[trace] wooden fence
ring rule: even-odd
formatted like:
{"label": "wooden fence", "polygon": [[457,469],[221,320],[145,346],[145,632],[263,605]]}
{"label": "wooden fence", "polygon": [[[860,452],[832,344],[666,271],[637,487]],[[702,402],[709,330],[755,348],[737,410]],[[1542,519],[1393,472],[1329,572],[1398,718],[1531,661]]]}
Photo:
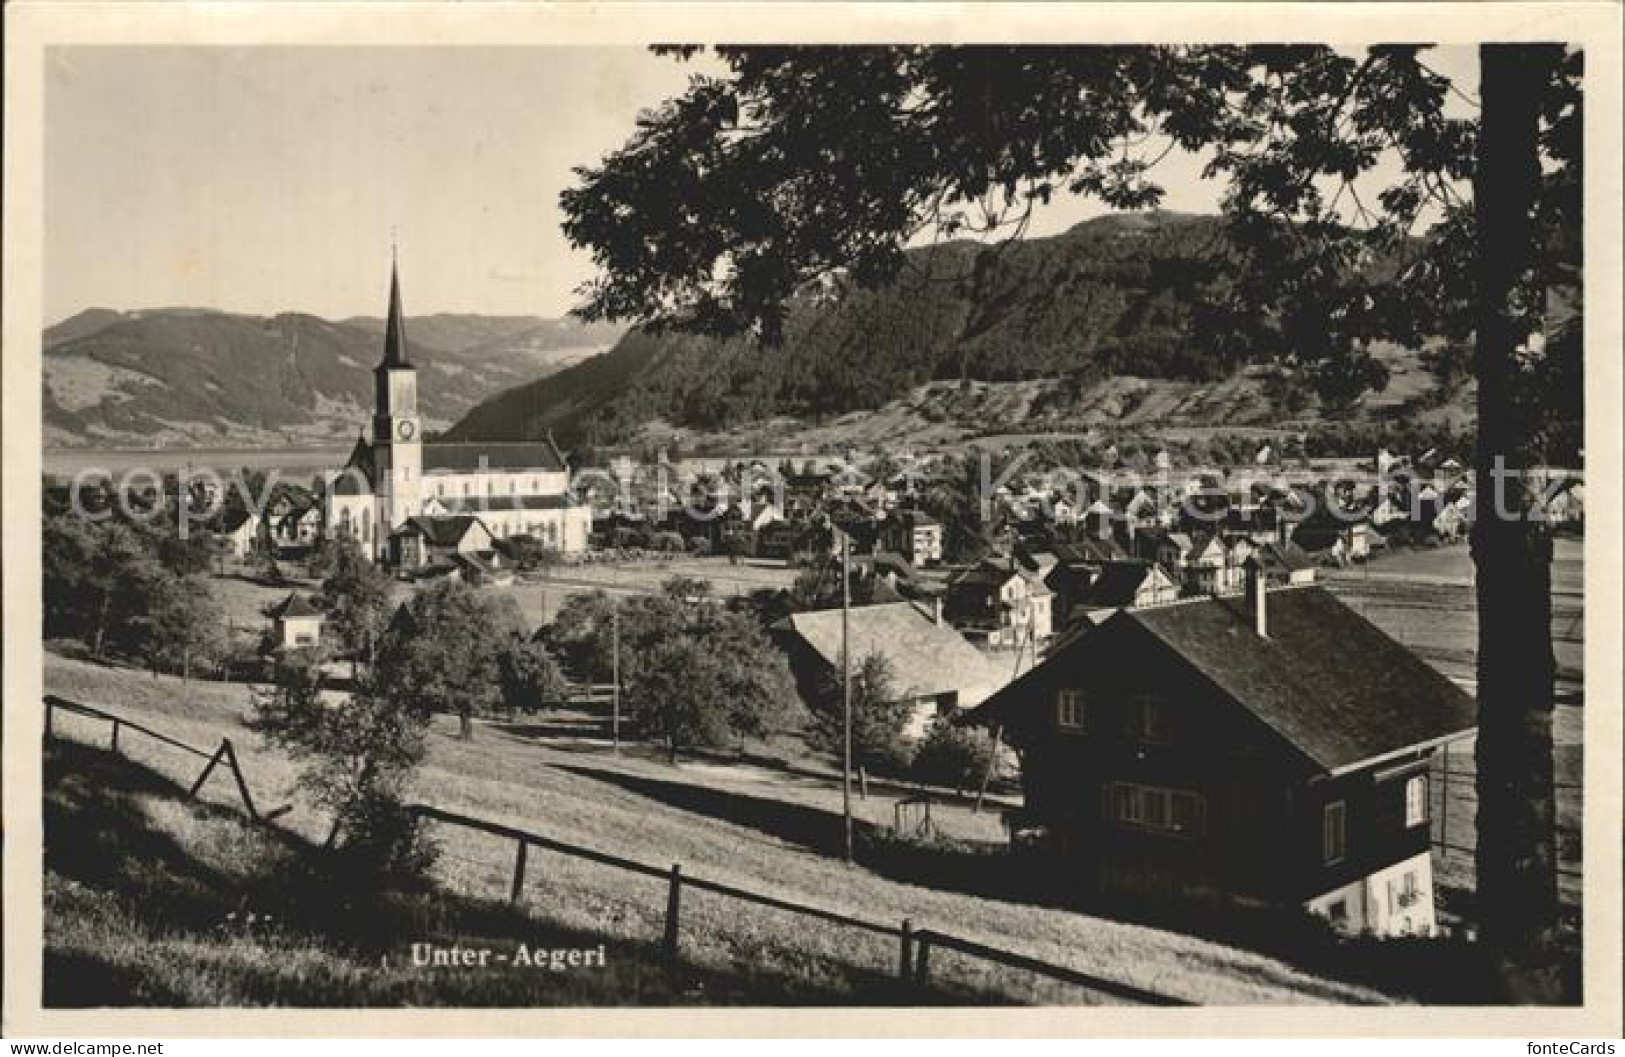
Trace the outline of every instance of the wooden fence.
{"label": "wooden fence", "polygon": [[[898,944],[897,976],[923,989],[930,981],[930,954],[935,949],[946,950],[1037,975],[1123,1001],[1154,1006],[1188,1006],[1189,1001],[941,932],[914,929],[909,918],[893,926],[683,873],[680,863],[664,868],[566,842],[540,834],[422,804],[408,808],[418,819],[474,830],[514,842],[514,864],[507,899],[516,904],[523,894],[529,866],[529,848],[538,848],[667,882],[667,898],[662,943],[670,964],[677,965],[680,957],[682,894],[686,888],[711,893],[829,925],[896,939]],[[187,792],[194,799],[216,767],[224,763],[231,771],[248,817],[267,826],[292,808],[291,804],[263,813],[256,808],[232,742],[226,737],[212,753],[115,714],[52,695],[45,695],[47,740],[55,736],[55,717],[58,710],[111,724],[110,749],[118,753],[121,732],[133,732],[208,761]]]}
{"label": "wooden fence", "polygon": [[686,889],[703,891],[831,925],[897,939],[899,946],[897,972],[900,978],[922,987],[930,981],[930,954],[933,949],[948,950],[1093,991],[1098,994],[1140,1004],[1175,1007],[1193,1004],[1184,1000],[970,940],[930,930],[915,930],[906,917],[897,925],[876,922],[803,903],[751,891],[725,883],[684,873],[680,864],[661,867],[569,843],[507,825],[463,815],[427,805],[412,805],[410,809],[418,818],[473,830],[514,842],[514,865],[508,893],[509,902],[519,901],[526,883],[531,846],[667,882],[667,901],[663,932],[664,955],[675,965],[680,955],[682,893]]}
{"label": "wooden fence", "polygon": [[291,804],[262,813],[255,804],[233,744],[229,738],[223,737],[218,747],[212,751],[194,746],[118,715],[52,695],[45,695],[45,735],[48,740],[55,737],[56,712],[60,711],[105,722],[110,725],[109,750],[119,754],[121,734],[127,732],[140,735],[207,761],[203,769],[188,788],[187,796],[194,799],[217,767],[224,763],[231,773],[247,814],[255,822],[269,822],[291,810]]}
{"label": "wooden fence", "polygon": [[[1464,814],[1460,809],[1452,810],[1452,787],[1465,788],[1476,794],[1476,772],[1469,770],[1451,770],[1450,756],[1446,753],[1436,758],[1430,773],[1430,784],[1436,786],[1437,792],[1430,791],[1430,825],[1431,845],[1442,857],[1454,855],[1476,857],[1476,824],[1470,812]],[[1555,871],[1558,877],[1579,880],[1583,878],[1583,870],[1579,861],[1562,859],[1561,840],[1564,831],[1560,826],[1557,837],[1560,846]],[[1554,793],[1559,799],[1582,796],[1583,786],[1576,782],[1553,781]],[[1464,829],[1470,841],[1460,839]]]}

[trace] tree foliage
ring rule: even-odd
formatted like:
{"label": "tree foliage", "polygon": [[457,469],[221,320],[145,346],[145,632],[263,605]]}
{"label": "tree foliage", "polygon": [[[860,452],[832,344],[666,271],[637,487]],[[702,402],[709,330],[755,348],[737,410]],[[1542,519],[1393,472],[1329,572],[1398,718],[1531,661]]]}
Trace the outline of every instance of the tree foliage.
{"label": "tree foliage", "polygon": [[[859,659],[853,668],[851,694],[852,766],[882,773],[900,774],[906,770],[914,754],[906,735],[914,706],[904,687],[897,687],[894,668],[884,654],[873,652]],[[844,702],[839,670],[833,672],[812,704],[813,717],[808,729],[808,744],[841,759],[844,748]]]}
{"label": "tree foliage", "polygon": [[[1189,281],[1199,300],[1188,330],[1234,360],[1291,359],[1309,365],[1354,357],[1379,337],[1416,345],[1433,332],[1462,337],[1472,330],[1472,251],[1475,223],[1466,186],[1474,172],[1478,120],[1449,106],[1459,89],[1429,67],[1425,46],[1383,44],[1354,55],[1319,45],[1145,47],[742,47],[717,49],[725,76],[695,75],[686,91],[643,119],[626,146],[578,172],[579,183],[561,196],[569,238],[592,252],[601,274],[585,288],[584,316],[633,320],[647,329],[782,340],[795,305],[835,295],[860,306],[867,293],[914,277],[907,248],[929,232],[944,240],[1021,233],[1033,208],[1064,192],[1092,197],[1112,208],[1137,211],[1161,203],[1154,162],[1171,149],[1206,153],[1205,175],[1225,181],[1227,224],[1210,257],[1234,282]],[[1578,222],[1581,58],[1573,53],[1542,68],[1543,222],[1550,232]],[[970,283],[998,268],[1009,250],[1003,246],[959,251],[958,279]],[[1541,278],[1557,277],[1565,254],[1555,236]],[[927,297],[944,285],[928,265],[920,285]],[[1333,392],[1361,375],[1326,369]],[[1398,158],[1397,175],[1378,184],[1381,161]]]}
{"label": "tree foliage", "polygon": [[392,581],[387,573],[365,557],[358,542],[346,535],[331,543],[331,571],[323,582],[317,603],[326,611],[328,625],[351,656],[371,659],[378,637],[382,634],[390,616]]}
{"label": "tree foliage", "polygon": [[799,722],[798,698],[785,660],[749,613],[734,610],[689,584],[671,583],[658,594],[613,598],[601,592],[570,597],[546,633],[549,645],[575,670],[606,682],[614,673],[615,644],[618,638],[623,701],[642,737],[665,744],[673,759],[682,748],[725,745],[746,737],[761,737]]}
{"label": "tree foliage", "polygon": [[517,609],[510,597],[485,595],[450,576],[417,593],[405,607],[405,617],[392,621],[379,640],[375,664],[378,691],[417,713],[445,712],[459,716],[461,738],[472,740],[474,716],[494,711],[503,702],[500,661],[523,630]]}
{"label": "tree foliage", "polygon": [[[1429,68],[1425,45],[1379,45],[1351,54],[1320,45],[1033,47],[719,48],[726,75],[693,77],[686,91],[640,121],[630,140],[562,195],[568,237],[591,252],[602,274],[585,289],[585,316],[779,343],[796,298],[854,295],[903,278],[907,246],[925,236],[1021,232],[1032,208],[1064,190],[1128,211],[1159,204],[1154,151],[1205,151],[1205,175],[1225,182],[1226,247],[1236,280],[1203,290],[1191,331],[1239,360],[1302,363],[1335,401],[1381,380],[1367,356],[1379,338],[1418,348],[1429,338],[1474,339],[1478,398],[1477,491],[1502,498],[1497,463],[1529,468],[1549,456],[1557,417],[1577,392],[1579,344],[1554,313],[1549,291],[1577,280],[1583,165],[1583,54],[1559,44],[1481,44],[1481,102]],[[1556,923],[1551,766],[1550,544],[1542,527],[1525,518],[1478,517],[1473,539],[1479,609],[1478,894],[1485,942],[1515,962],[1539,961]],[[1514,482],[1511,510],[1528,510],[1532,489]],[[1453,96],[1479,112],[1457,114]]]}
{"label": "tree foliage", "polygon": [[911,773],[920,781],[963,791],[978,788],[998,752],[997,745],[990,733],[984,728],[954,724],[944,717],[932,722],[918,746],[912,762]]}
{"label": "tree foliage", "polygon": [[357,865],[368,871],[414,872],[425,868],[433,851],[419,839],[404,810],[404,797],[411,774],[425,756],[428,713],[421,708],[422,702],[384,691],[368,677],[343,703],[324,700],[320,666],[315,655],[300,650],[286,655],[278,665],[272,685],[257,692],[248,724],[269,743],[289,753],[302,766],[297,784],[334,815],[334,835],[346,834],[346,846]]}
{"label": "tree foliage", "polygon": [[507,649],[499,653],[497,668],[503,705],[511,713],[523,712],[529,713],[564,700],[567,685],[562,672],[544,643],[517,635]]}

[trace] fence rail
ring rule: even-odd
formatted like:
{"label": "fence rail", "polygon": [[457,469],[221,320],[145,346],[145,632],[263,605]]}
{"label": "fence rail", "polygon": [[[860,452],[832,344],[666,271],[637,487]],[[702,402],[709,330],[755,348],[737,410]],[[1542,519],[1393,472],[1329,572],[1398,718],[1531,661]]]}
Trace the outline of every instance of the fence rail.
{"label": "fence rail", "polygon": [[[953,951],[1130,1002],[1163,1006],[1186,1006],[1194,1003],[1028,956],[935,931],[914,930],[908,918],[897,925],[886,924],[684,873],[681,864],[660,867],[493,821],[461,814],[427,804],[412,804],[408,809],[418,818],[486,833],[515,843],[514,863],[508,899],[517,904],[524,892],[531,846],[668,883],[663,939],[666,956],[675,967],[680,953],[682,891],[689,888],[821,922],[898,940],[897,976],[922,988],[929,983],[929,953],[934,948]],[[60,711],[110,723],[113,732],[110,748],[119,752],[118,733],[123,728],[209,761],[188,789],[188,797],[195,798],[216,767],[223,764],[230,769],[249,818],[266,826],[291,809],[291,804],[263,813],[256,808],[231,740],[225,737],[213,753],[110,712],[52,695],[45,695],[46,737],[54,738],[55,714]]]}
{"label": "fence rail", "polygon": [[120,734],[122,730],[132,731],[174,748],[206,760],[206,765],[189,787],[186,796],[194,800],[215,769],[223,763],[229,769],[247,814],[255,822],[268,822],[292,809],[291,803],[263,813],[256,806],[233,744],[229,738],[222,737],[220,745],[213,751],[197,747],[116,714],[53,695],[45,695],[43,700],[46,711],[45,733],[47,741],[55,737],[55,715],[59,711],[105,722],[110,725],[110,751],[120,753]]}
{"label": "fence rail", "polygon": [[668,882],[668,893],[663,938],[666,957],[675,961],[680,952],[681,892],[688,887],[828,923],[899,940],[898,977],[922,987],[929,982],[929,953],[933,948],[953,951],[1135,1003],[1163,1006],[1188,1006],[1191,1002],[993,946],[931,930],[915,930],[908,918],[895,926],[753,891],[683,872],[681,863],[665,868],[573,844],[497,822],[464,815],[427,805],[415,804],[409,808],[417,817],[494,835],[515,842],[513,879],[509,891],[510,902],[517,902],[523,894],[528,859],[527,850],[533,846]]}

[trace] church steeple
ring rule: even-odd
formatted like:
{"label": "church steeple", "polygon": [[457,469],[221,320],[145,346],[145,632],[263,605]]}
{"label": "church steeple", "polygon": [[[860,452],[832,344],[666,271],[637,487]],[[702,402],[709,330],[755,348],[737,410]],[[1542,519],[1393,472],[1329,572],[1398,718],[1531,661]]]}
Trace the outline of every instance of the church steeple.
{"label": "church steeple", "polygon": [[394,249],[392,245],[392,264],[388,314],[386,322],[384,356],[381,368],[404,368],[409,367],[398,277],[398,270]]}

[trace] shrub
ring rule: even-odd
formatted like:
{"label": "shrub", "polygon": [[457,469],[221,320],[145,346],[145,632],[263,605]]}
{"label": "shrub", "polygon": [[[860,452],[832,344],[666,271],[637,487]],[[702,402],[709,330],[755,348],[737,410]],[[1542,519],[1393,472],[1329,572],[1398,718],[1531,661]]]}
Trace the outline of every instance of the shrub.
{"label": "shrub", "polygon": [[997,745],[985,729],[954,724],[943,717],[933,722],[917,748],[911,769],[913,775],[918,781],[952,788],[961,791],[978,787],[991,762],[996,759]]}

